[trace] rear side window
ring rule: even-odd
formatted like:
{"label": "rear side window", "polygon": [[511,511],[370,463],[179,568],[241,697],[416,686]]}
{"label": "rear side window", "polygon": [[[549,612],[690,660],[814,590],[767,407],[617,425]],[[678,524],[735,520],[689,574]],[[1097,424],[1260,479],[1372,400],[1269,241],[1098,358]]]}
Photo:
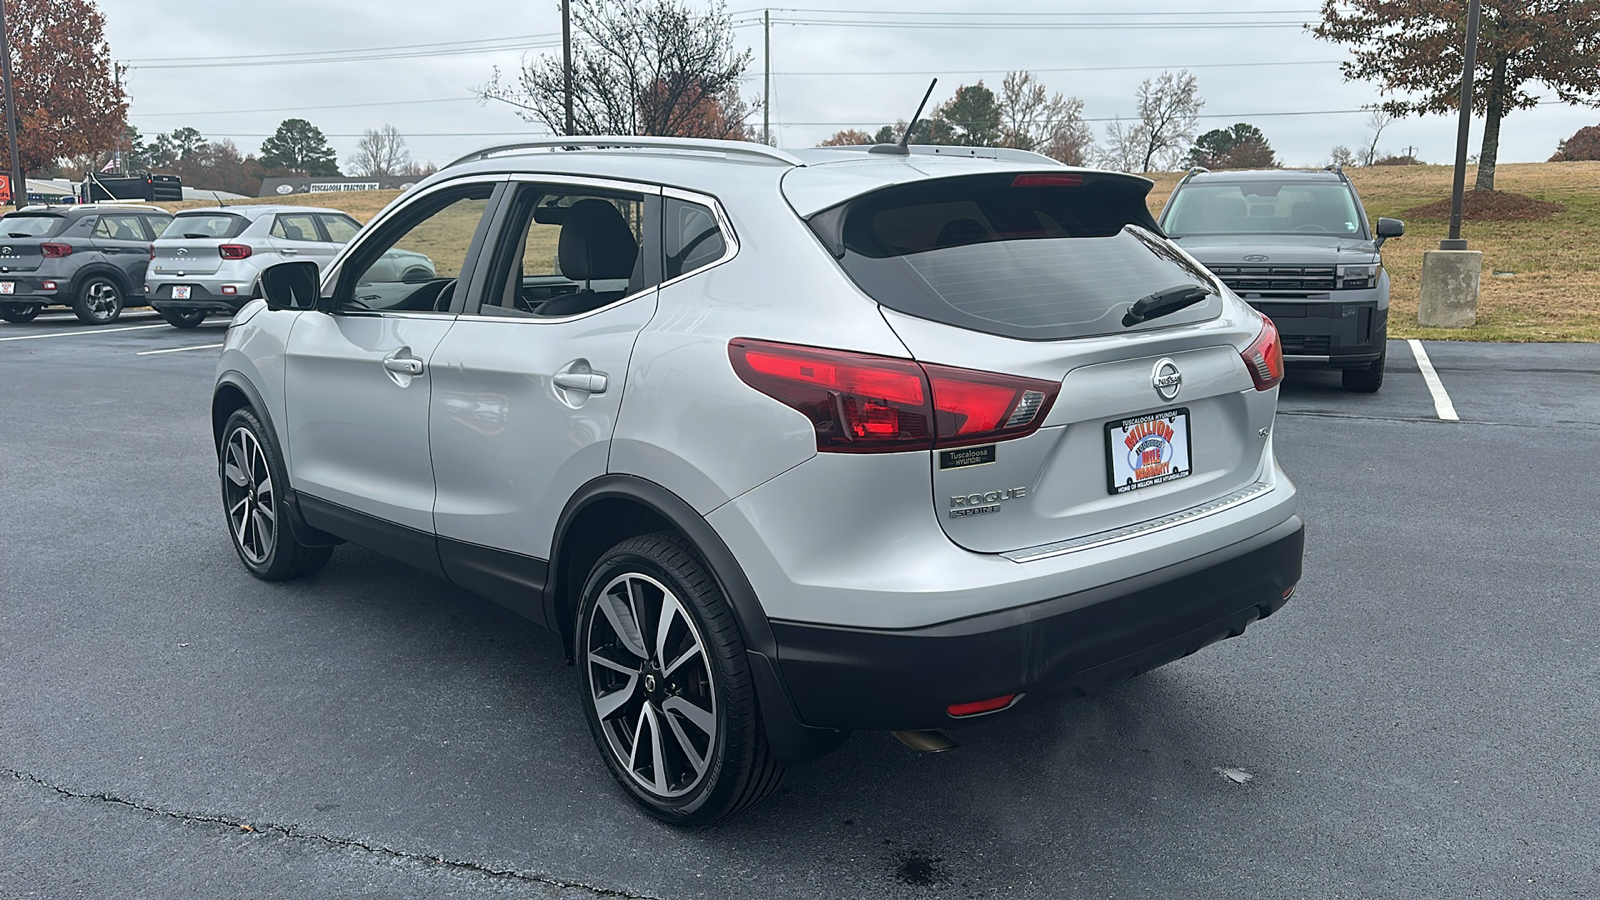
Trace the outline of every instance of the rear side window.
{"label": "rear side window", "polygon": [[124,241],[140,241],[147,240],[141,218],[136,215],[102,215],[99,218],[93,233],[95,238]]}
{"label": "rear side window", "polygon": [[42,237],[53,236],[62,226],[66,220],[61,215],[13,214],[0,217],[0,235],[13,238]]}
{"label": "rear side window", "polygon": [[316,242],[322,240],[312,215],[308,214],[278,215],[271,231],[271,236],[286,240]]}
{"label": "rear side window", "polygon": [[720,260],[726,253],[728,246],[712,210],[703,205],[669,197],[665,202],[665,221],[664,238],[665,265],[664,278],[671,279],[689,273]]}
{"label": "rear side window", "polygon": [[[882,189],[811,217],[811,225],[859,288],[884,306],[907,314],[976,331],[1029,340],[1056,340],[1123,332],[1122,317],[1132,303],[1152,293],[1191,284],[1220,291],[1211,275],[1172,247],[1161,236],[1143,201],[1150,185],[1142,179],[1090,173],[1053,173],[1046,175],[988,175],[932,180]],[[1183,311],[1137,327],[1163,327],[1208,319],[1220,312],[1220,299],[1214,297]]]}
{"label": "rear side window", "polygon": [[351,240],[358,232],[360,227],[354,220],[344,216],[330,215],[325,214],[318,216],[331,242],[343,244]]}
{"label": "rear side window", "polygon": [[244,217],[228,214],[198,213],[196,214],[180,214],[174,218],[158,236],[163,239],[223,239],[235,237],[250,223]]}

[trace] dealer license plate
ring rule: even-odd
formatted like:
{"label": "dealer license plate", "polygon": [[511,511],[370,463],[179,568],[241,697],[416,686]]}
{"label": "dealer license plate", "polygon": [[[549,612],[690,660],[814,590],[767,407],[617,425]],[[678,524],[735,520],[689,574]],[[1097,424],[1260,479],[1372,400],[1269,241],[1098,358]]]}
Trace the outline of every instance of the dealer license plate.
{"label": "dealer license plate", "polygon": [[1105,425],[1107,440],[1108,486],[1111,494],[1119,494],[1188,477],[1192,472],[1189,418],[1188,408],[1179,408],[1141,416],[1109,422]]}
{"label": "dealer license plate", "polygon": [[5,282],[0,282],[0,295],[11,295],[15,293],[15,283],[7,281]]}
{"label": "dealer license plate", "polygon": [[191,286],[174,286],[172,290],[172,299],[183,300],[191,299]]}

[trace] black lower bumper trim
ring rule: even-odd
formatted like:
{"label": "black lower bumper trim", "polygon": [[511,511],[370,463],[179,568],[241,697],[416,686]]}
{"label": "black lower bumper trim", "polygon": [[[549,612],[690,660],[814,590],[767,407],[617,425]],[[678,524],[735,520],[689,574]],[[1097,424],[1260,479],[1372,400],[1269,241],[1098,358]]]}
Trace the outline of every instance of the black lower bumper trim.
{"label": "black lower bumper trim", "polygon": [[1023,693],[1014,709],[1061,691],[1081,695],[1188,655],[1209,644],[1242,633],[1249,624],[1278,610],[1301,575],[1304,528],[1299,517],[1292,518],[1247,542],[1135,578],[1032,605],[918,629],[890,631],[841,628],[773,621],[779,668],[803,724],[814,727],[850,730],[901,730],[937,728],[953,723],[946,706]]}

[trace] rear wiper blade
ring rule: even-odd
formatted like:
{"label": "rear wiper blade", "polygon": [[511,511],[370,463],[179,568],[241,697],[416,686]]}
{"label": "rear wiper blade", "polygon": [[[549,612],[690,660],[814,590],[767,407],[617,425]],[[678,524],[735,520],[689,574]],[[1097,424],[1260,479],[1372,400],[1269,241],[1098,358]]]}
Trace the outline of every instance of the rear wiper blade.
{"label": "rear wiper blade", "polygon": [[1181,310],[1201,301],[1215,292],[1211,288],[1193,284],[1185,284],[1166,289],[1153,293],[1134,302],[1122,320],[1123,327],[1128,327]]}

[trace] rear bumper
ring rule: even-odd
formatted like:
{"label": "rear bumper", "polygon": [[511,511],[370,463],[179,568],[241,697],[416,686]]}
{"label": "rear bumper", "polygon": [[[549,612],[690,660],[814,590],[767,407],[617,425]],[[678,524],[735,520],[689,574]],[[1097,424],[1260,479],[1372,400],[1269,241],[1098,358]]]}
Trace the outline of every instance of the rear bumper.
{"label": "rear bumper", "polygon": [[1252,539],[1132,578],[1026,606],[914,629],[879,630],[772,621],[778,669],[801,721],[807,726],[844,730],[900,730],[944,727],[958,721],[945,711],[949,705],[1018,694],[1010,710],[1058,693],[1087,694],[1106,684],[1153,669],[1217,641],[1243,633],[1247,625],[1280,609],[1302,572],[1303,524],[1296,515]]}
{"label": "rear bumper", "polygon": [[[10,282],[14,285],[12,294],[0,294],[0,304],[18,305],[57,304],[70,302],[71,286],[69,278],[58,278],[28,274],[0,273],[0,282]],[[47,281],[56,284],[56,288],[46,289],[43,284]]]}
{"label": "rear bumper", "polygon": [[[240,293],[232,294],[221,294],[222,282],[214,283],[197,280],[188,280],[169,283],[152,283],[148,298],[151,306],[158,310],[168,310],[179,312],[198,310],[217,312],[234,313],[249,301],[252,288],[229,283]],[[190,288],[190,298],[183,300],[172,299],[172,289],[179,284]]]}
{"label": "rear bumper", "polygon": [[1388,309],[1368,292],[1354,292],[1367,299],[1298,301],[1288,300],[1246,300],[1255,308],[1272,319],[1281,336],[1286,361],[1293,363],[1323,364],[1335,367],[1349,367],[1365,365],[1377,361],[1385,346]]}

